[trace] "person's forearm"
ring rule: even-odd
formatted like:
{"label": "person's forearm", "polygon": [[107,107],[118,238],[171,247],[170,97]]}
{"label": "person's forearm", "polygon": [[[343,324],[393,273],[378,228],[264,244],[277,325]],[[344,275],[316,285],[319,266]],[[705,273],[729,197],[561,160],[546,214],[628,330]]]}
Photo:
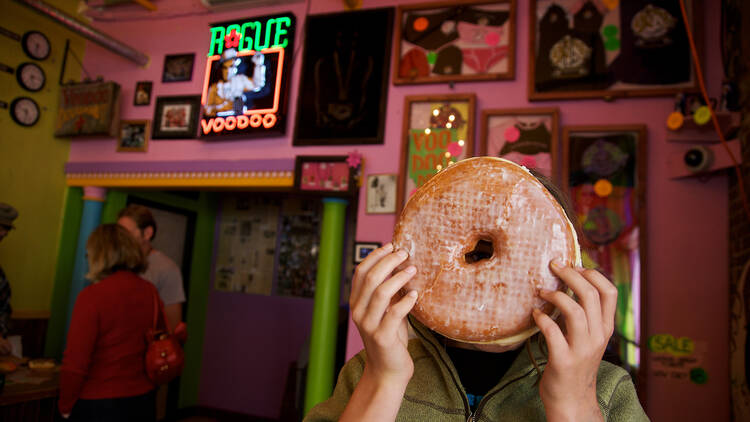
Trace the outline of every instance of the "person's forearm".
{"label": "person's forearm", "polygon": [[169,325],[170,330],[174,330],[177,325],[182,319],[182,303],[177,303],[175,304],[165,305],[164,309]]}
{"label": "person's forearm", "polygon": [[376,379],[365,369],[362,377],[359,381],[339,421],[340,422],[380,422],[395,421],[397,415],[402,403],[408,380],[397,380],[385,381]]}

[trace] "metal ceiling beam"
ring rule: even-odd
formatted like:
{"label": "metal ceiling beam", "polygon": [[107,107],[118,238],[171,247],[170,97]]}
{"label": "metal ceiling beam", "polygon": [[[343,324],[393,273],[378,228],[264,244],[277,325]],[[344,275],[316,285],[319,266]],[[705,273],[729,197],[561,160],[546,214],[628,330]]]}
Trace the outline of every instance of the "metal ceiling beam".
{"label": "metal ceiling beam", "polygon": [[96,43],[110,51],[119,55],[141,66],[145,67],[149,62],[149,56],[81,22],[62,11],[40,0],[16,0],[17,2],[27,6],[41,14],[50,18],[91,41]]}

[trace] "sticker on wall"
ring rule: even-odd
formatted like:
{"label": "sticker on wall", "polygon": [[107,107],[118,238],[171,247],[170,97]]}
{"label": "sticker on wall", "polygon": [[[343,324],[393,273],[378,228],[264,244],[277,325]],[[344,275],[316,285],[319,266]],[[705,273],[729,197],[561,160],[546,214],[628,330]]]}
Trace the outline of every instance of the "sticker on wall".
{"label": "sticker on wall", "polygon": [[294,47],[295,27],[295,16],[291,13],[212,24],[210,28],[210,42],[201,100],[203,111],[200,123],[200,135],[204,138],[211,138],[241,135],[245,138],[250,137],[284,134],[286,129],[286,112],[289,78],[291,74],[291,60]]}
{"label": "sticker on wall", "polygon": [[691,382],[699,385],[706,384],[709,380],[709,376],[706,370],[702,367],[703,359],[706,349],[706,344],[694,340],[688,337],[675,337],[669,334],[656,334],[648,338],[647,346],[650,353],[650,367],[653,376],[658,377]]}

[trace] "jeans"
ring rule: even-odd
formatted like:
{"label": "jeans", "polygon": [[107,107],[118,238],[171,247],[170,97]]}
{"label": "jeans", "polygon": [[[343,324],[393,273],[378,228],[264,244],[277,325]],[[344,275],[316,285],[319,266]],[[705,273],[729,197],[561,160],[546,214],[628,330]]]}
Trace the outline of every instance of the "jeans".
{"label": "jeans", "polygon": [[95,399],[91,400],[83,399],[79,399],[74,406],[69,421],[74,422],[131,422],[135,421],[140,422],[154,422],[156,414],[155,405],[155,390],[138,396],[104,399]]}

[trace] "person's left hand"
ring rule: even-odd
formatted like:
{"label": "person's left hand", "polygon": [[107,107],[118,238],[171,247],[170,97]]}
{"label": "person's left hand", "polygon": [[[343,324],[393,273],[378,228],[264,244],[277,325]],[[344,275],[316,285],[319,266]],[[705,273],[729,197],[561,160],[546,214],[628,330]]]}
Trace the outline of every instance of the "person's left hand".
{"label": "person's left hand", "polygon": [[598,271],[580,268],[564,267],[555,260],[550,263],[551,270],[568,285],[579,299],[579,303],[562,291],[540,290],[540,297],[556,306],[561,312],[565,320],[565,334],[561,329],[548,315],[535,308],[533,314],[534,320],[544,336],[548,346],[549,358],[540,383],[540,395],[545,407],[548,421],[560,420],[597,421],[604,420],[598,405],[596,394],[597,373],[601,359],[614,329],[614,318],[617,302],[617,288]]}

